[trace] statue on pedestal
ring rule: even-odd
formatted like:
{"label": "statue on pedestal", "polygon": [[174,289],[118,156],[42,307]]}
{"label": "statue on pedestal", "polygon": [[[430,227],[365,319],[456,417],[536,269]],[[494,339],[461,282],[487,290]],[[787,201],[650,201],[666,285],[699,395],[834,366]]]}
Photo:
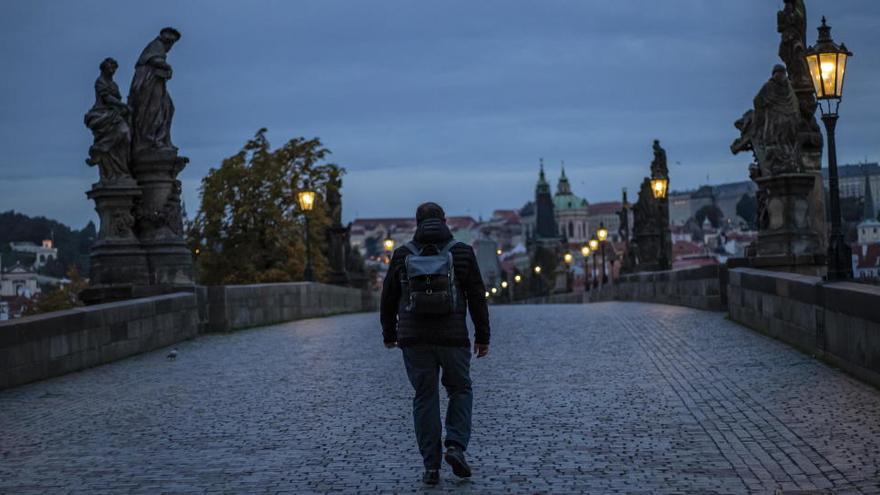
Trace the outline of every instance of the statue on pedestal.
{"label": "statue on pedestal", "polygon": [[107,58],[100,63],[101,73],[95,83],[95,102],[92,108],[85,114],[84,121],[94,136],[94,143],[90,148],[86,164],[99,168],[100,183],[107,185],[115,183],[121,179],[131,179],[129,167],[131,139],[129,123],[130,109],[122,100],[119,89],[113,78],[119,64],[112,58]]}
{"label": "statue on pedestal", "polygon": [[171,127],[174,111],[174,107],[165,83],[172,78],[172,68],[166,61],[167,54],[182,35],[174,28],[167,27],[162,29],[158,37],[149,43],[142,52],[135,66],[135,73],[127,100],[133,111],[133,135],[134,151],[151,150],[176,150],[171,141]]}

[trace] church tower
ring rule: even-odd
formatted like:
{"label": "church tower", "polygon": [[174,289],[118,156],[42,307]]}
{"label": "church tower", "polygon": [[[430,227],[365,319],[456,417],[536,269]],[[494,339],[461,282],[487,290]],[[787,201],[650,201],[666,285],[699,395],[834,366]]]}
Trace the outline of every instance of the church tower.
{"label": "church tower", "polygon": [[535,192],[536,224],[535,233],[537,238],[549,239],[558,237],[558,233],[555,219],[553,198],[552,198],[549,184],[546,179],[543,162],[541,158],[539,178],[537,183]]}

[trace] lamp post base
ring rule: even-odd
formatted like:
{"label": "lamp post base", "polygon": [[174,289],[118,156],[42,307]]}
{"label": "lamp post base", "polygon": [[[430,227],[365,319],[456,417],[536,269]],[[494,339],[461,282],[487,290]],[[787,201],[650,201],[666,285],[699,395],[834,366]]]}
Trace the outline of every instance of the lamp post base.
{"label": "lamp post base", "polygon": [[852,251],[850,247],[844,240],[843,235],[833,235],[829,241],[827,273],[825,279],[828,281],[836,281],[852,279]]}

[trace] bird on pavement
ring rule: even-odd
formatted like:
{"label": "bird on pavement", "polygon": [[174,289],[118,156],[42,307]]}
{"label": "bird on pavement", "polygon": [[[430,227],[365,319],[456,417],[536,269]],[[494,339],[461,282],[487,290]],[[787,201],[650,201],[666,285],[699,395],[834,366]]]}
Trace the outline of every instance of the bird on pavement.
{"label": "bird on pavement", "polygon": [[178,354],[178,350],[177,348],[173,348],[167,355],[167,359],[171,361],[176,360],[176,358]]}

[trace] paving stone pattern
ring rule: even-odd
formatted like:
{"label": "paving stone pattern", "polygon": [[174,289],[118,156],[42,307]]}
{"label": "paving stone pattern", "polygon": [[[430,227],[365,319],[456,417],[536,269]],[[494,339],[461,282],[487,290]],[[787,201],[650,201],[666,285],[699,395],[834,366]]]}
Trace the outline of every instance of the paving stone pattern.
{"label": "paving stone pattern", "polygon": [[419,483],[421,464],[415,445],[409,408],[411,396],[399,351],[382,348],[376,314],[360,314],[296,322],[224,335],[209,335],[181,344],[179,359],[169,363],[160,351],[0,393],[0,494],[73,493],[356,493],[360,492],[499,493],[880,493],[880,392],[783,345],[726,320],[722,314],[661,305],[609,302],[584,305],[492,307],[493,346],[489,357],[471,363],[475,389],[475,429],[469,454],[476,476],[469,481],[457,480],[446,467],[439,487],[424,490]]}

